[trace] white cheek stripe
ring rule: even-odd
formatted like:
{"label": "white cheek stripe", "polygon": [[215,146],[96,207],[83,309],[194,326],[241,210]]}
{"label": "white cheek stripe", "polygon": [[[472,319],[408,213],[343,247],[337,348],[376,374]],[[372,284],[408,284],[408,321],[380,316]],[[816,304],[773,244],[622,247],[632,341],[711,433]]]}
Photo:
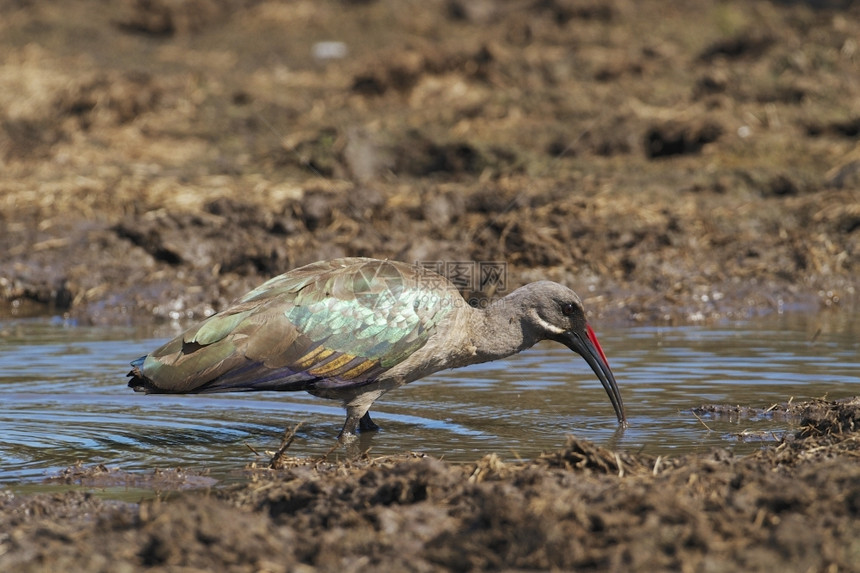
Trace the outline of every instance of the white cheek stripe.
{"label": "white cheek stripe", "polygon": [[538,324],[542,327],[547,331],[556,334],[561,334],[565,332],[565,329],[559,327],[544,320],[538,316],[537,318]]}

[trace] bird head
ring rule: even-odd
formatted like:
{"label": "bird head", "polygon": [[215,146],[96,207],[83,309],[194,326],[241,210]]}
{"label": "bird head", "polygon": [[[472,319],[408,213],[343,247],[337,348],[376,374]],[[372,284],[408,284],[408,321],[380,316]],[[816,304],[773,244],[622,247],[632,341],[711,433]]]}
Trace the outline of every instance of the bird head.
{"label": "bird head", "polygon": [[587,321],[581,300],[575,292],[565,286],[549,281],[541,281],[533,285],[532,308],[533,327],[541,338],[559,342],[582,356],[596,374],[607,393],[612,404],[620,424],[627,426],[626,416],[621,396],[606,357],[596,335]]}

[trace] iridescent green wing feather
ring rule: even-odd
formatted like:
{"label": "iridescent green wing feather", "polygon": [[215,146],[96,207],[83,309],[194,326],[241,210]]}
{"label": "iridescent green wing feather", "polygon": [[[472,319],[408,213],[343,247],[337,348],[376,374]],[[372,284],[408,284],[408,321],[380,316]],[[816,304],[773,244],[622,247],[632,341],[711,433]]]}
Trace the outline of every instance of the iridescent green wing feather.
{"label": "iridescent green wing feather", "polygon": [[366,259],[341,259],[307,266],[274,278],[247,294],[234,305],[177,338],[146,358],[140,369],[155,387],[151,391],[186,392],[269,389],[290,390],[355,386],[370,381],[407,358],[426,343],[440,322],[453,307],[443,299],[452,292],[429,292],[421,283],[413,268],[404,264]]}

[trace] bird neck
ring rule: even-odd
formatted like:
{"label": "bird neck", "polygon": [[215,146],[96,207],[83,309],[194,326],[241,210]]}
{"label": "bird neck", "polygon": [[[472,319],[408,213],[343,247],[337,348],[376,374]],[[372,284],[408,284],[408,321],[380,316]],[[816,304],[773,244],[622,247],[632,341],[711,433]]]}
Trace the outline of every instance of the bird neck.
{"label": "bird neck", "polygon": [[475,349],[475,363],[494,360],[506,357],[531,347],[539,340],[528,326],[530,322],[529,305],[525,304],[526,292],[519,288],[505,297],[495,301],[485,309],[474,309],[471,322],[472,343]]}

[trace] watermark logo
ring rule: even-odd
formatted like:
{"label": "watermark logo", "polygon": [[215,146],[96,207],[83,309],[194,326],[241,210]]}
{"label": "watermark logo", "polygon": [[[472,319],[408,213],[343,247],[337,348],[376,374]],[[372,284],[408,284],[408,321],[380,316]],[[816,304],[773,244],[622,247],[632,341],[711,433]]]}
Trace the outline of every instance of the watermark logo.
{"label": "watermark logo", "polygon": [[449,288],[445,279],[458,290],[467,290],[475,292],[491,291],[496,292],[505,292],[507,288],[507,263],[502,261],[417,261],[416,266],[423,271],[419,275],[419,283],[426,288]]}
{"label": "watermark logo", "polygon": [[507,291],[507,263],[497,261],[495,262],[479,262],[478,267],[480,282],[480,290],[486,290],[492,288],[496,292],[503,292]]}
{"label": "watermark logo", "polygon": [[[404,276],[402,267],[387,261],[379,262],[375,261],[360,266],[354,274],[350,275],[351,280],[347,286],[347,291],[360,307],[376,312],[386,312],[400,307],[407,299],[412,301],[415,308],[431,308],[439,306],[457,306],[464,304],[477,308],[485,308],[494,302],[495,295],[507,291],[507,263],[498,261],[417,261],[414,267],[416,273]],[[333,289],[332,294],[336,297],[342,296],[336,284],[325,286]],[[458,292],[470,297],[464,300]]]}

